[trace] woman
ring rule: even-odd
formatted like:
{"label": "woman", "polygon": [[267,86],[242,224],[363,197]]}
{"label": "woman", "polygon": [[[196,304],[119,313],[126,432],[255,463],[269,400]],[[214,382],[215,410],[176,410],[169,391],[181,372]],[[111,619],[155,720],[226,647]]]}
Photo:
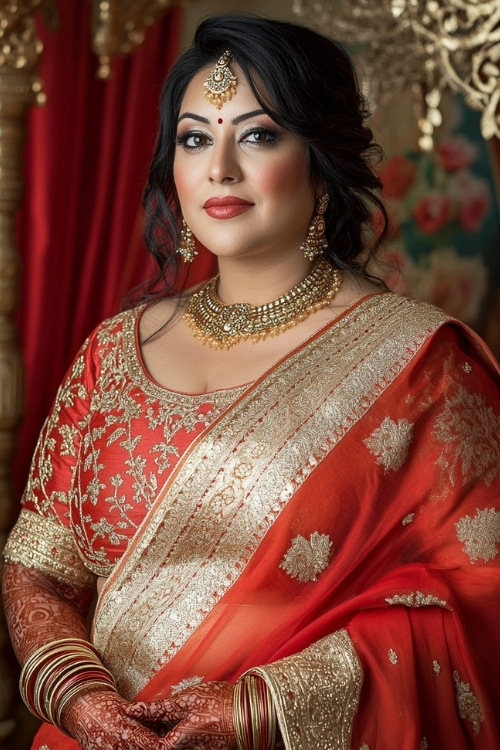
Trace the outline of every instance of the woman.
{"label": "woman", "polygon": [[[204,20],[190,49],[175,64],[162,97],[160,133],[145,195],[148,243],[159,263],[163,288],[144,303],[102,324],[85,343],[60,390],[40,438],[21,514],[5,550],[4,602],[14,645],[22,666],[21,689],[30,709],[46,720],[33,744],[37,750],[203,748],[362,748],[366,750],[498,748],[498,644],[499,440],[498,366],[476,335],[434,308],[384,291],[363,271],[370,241],[371,207],[381,210],[364,107],[349,60],[339,46],[308,29],[274,21],[230,15]],[[218,259],[218,277],[182,295],[177,287],[179,256],[196,264],[194,237]],[[95,589],[99,595],[89,635],[85,620]]]}

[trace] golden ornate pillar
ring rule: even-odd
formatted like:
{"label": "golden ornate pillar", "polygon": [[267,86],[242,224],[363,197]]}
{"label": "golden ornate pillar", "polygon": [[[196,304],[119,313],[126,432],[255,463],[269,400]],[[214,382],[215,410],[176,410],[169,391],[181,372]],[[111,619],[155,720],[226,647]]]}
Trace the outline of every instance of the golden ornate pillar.
{"label": "golden ornate pillar", "polygon": [[[36,35],[34,16],[35,10],[53,11],[52,0],[4,0],[0,5],[0,549],[2,549],[14,515],[14,503],[10,480],[10,469],[15,447],[16,431],[22,416],[23,403],[22,384],[23,378],[22,363],[17,334],[11,315],[17,307],[20,273],[20,264],[15,237],[16,215],[22,196],[23,143],[25,138],[27,113],[34,102],[42,103],[44,98],[36,72],[42,46]],[[17,689],[10,666],[8,638],[2,609],[0,613],[0,748],[12,748],[13,713],[17,695]]]}

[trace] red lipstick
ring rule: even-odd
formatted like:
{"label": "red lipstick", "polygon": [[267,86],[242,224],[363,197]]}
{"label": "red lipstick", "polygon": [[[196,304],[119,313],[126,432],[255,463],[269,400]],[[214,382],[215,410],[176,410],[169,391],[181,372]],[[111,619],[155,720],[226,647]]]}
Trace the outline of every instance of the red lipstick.
{"label": "red lipstick", "polygon": [[203,207],[208,215],[213,218],[220,219],[227,219],[232,218],[250,209],[254,204],[241,198],[234,196],[228,196],[224,197],[214,197],[209,199],[204,203]]}

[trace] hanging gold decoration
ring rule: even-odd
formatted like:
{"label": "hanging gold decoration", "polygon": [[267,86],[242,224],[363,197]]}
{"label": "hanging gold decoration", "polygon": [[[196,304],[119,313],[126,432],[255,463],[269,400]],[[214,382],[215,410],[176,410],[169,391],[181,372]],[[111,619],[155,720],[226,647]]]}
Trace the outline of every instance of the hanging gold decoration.
{"label": "hanging gold decoration", "polygon": [[500,137],[500,0],[481,2],[474,0],[330,0],[294,0],[294,11],[331,36],[352,46],[361,55],[368,96],[372,104],[383,105],[400,92],[409,88],[413,91],[416,115],[420,132],[419,146],[425,151],[433,148],[433,130],[441,124],[440,104],[443,91],[448,88],[463,94],[466,102],[471,108],[482,112],[481,131],[484,138]]}
{"label": "hanging gold decoration", "polygon": [[125,56],[141,45],[144,40],[147,29],[151,26],[174,4],[173,0],[93,0],[93,48],[99,59],[98,77],[106,79],[112,75],[111,58]]}

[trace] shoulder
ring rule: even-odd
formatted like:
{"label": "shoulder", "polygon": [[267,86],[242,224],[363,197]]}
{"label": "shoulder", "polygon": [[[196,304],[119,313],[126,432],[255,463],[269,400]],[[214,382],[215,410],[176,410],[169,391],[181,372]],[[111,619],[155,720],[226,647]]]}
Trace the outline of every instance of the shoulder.
{"label": "shoulder", "polygon": [[84,341],[73,362],[69,373],[70,379],[76,376],[82,376],[89,389],[104,371],[120,369],[127,349],[134,349],[136,345],[136,336],[137,322],[146,305],[140,305],[106,319],[97,325]]}

